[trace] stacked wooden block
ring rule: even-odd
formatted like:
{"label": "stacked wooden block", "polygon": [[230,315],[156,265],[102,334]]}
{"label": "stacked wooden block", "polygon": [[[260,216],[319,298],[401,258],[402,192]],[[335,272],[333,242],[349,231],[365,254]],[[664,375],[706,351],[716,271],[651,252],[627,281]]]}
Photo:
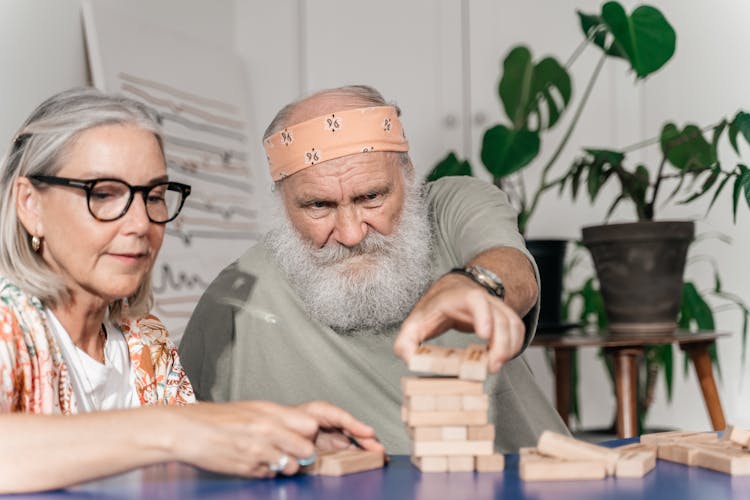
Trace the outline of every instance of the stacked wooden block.
{"label": "stacked wooden block", "polygon": [[409,367],[411,371],[443,375],[436,377],[406,377],[402,379],[403,402],[402,409],[402,419],[408,427],[412,442],[412,463],[423,472],[470,471],[501,471],[504,467],[504,455],[493,453],[495,427],[488,423],[488,398],[484,391],[484,381],[487,376],[487,347],[483,345],[471,345],[464,350],[437,346],[422,345],[410,360]]}

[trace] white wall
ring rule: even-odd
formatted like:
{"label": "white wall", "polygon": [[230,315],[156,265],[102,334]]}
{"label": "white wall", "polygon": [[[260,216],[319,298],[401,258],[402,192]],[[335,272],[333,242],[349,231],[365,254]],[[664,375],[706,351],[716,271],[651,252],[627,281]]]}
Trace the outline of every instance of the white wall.
{"label": "white wall", "polygon": [[[573,3],[473,0],[444,0],[394,4],[372,18],[372,3],[361,0],[345,2],[293,0],[273,2],[174,0],[138,1],[155,19],[214,46],[236,49],[246,61],[250,112],[258,136],[280,105],[310,90],[355,80],[377,84],[402,106],[420,172],[427,172],[436,158],[449,149],[477,152],[481,129],[500,117],[495,92],[500,61],[513,43],[527,42],[536,55],[551,53],[566,59],[578,34],[574,7],[596,11],[599,2],[588,0]],[[678,52],[667,68],[636,89],[623,64],[608,64],[572,144],[623,146],[658,133],[661,122],[669,118],[705,124],[750,104],[745,88],[750,68],[744,62],[750,34],[743,24],[750,14],[750,7],[743,0],[718,0],[714,2],[669,2],[656,1],[678,32]],[[4,149],[21,121],[39,101],[55,92],[87,81],[79,0],[0,0],[0,110],[0,139]],[[744,263],[750,244],[747,228],[750,212],[742,207],[736,226],[728,216],[730,206],[725,196],[698,230],[717,230],[733,236],[732,246],[707,241],[695,250],[714,256],[721,266],[725,286],[750,302],[750,284]],[[720,390],[729,422],[750,426],[749,383],[740,362],[739,316],[730,312],[718,315],[718,328],[735,334],[718,344],[723,377]],[[710,426],[693,372],[682,375],[681,353],[677,354],[674,401],[668,405],[662,383],[648,425],[702,428]],[[590,207],[584,198],[576,204],[553,196],[546,196],[531,226],[530,236],[578,237],[581,226],[601,222],[607,203]],[[594,350],[582,350],[583,426],[604,426],[610,424],[615,407],[611,389]],[[540,382],[551,398],[553,381],[541,350],[531,349],[529,355]],[[666,209],[663,217],[702,216],[704,206]],[[698,265],[689,267],[688,273],[709,286],[707,270]],[[577,86],[593,60],[588,55],[575,70]],[[625,220],[633,214],[624,206],[615,217]],[[485,123],[473,124],[476,113],[484,110]],[[264,161],[259,147],[253,151],[254,161]],[[653,153],[640,153],[644,161],[652,160]],[[575,152],[571,149],[561,161],[569,161]],[[464,54],[471,54],[469,66],[465,64]],[[451,127],[444,122],[452,115]]]}

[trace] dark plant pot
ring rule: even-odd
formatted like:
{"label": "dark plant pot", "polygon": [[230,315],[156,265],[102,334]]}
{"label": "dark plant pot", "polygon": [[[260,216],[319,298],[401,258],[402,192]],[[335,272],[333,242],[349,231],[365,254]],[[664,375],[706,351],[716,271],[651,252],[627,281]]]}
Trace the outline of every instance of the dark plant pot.
{"label": "dark plant pot", "polygon": [[609,322],[609,329],[614,333],[621,332],[649,334],[675,330],[680,305],[683,276],[688,248],[694,237],[694,223],[690,221],[662,221],[604,225],[583,228],[583,242],[592,254]]}
{"label": "dark plant pot", "polygon": [[526,240],[527,248],[536,261],[540,273],[541,289],[540,314],[538,328],[538,334],[553,333],[564,329],[568,324],[563,324],[561,318],[561,304],[564,268],[564,263],[567,241],[554,239],[542,240]]}

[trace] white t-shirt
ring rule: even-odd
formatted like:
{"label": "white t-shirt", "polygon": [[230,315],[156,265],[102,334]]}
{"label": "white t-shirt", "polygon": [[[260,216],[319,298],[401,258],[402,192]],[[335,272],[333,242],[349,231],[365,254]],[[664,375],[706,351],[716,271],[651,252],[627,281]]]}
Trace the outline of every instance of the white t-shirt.
{"label": "white t-shirt", "polygon": [[107,336],[104,349],[104,364],[100,363],[74,344],[66,330],[51,310],[46,309],[50,327],[59,345],[66,364],[69,370],[79,412],[88,412],[98,410],[107,410],[138,407],[140,403],[135,386],[135,379],[131,364],[127,342],[121,330],[110,322],[106,322]]}

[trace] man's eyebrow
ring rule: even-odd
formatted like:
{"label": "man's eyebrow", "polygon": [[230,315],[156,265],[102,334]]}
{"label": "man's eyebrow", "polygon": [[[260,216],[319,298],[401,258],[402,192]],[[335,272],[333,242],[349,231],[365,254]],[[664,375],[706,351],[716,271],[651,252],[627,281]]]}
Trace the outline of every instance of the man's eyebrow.
{"label": "man's eyebrow", "polygon": [[391,192],[392,186],[389,182],[384,184],[371,186],[369,188],[356,191],[352,198],[353,199],[358,199],[368,195],[369,194],[373,194],[385,195]]}
{"label": "man's eyebrow", "polygon": [[303,206],[318,202],[331,202],[334,201],[321,194],[309,194],[303,193],[295,196],[295,201],[299,206]]}

